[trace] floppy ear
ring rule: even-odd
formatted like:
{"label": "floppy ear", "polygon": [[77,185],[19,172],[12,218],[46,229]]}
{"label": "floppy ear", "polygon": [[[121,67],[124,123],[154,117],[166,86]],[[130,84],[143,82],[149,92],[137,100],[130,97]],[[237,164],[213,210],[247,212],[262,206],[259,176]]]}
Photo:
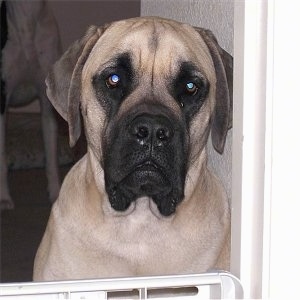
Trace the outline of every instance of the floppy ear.
{"label": "floppy ear", "polygon": [[208,30],[200,28],[195,28],[206,43],[208,47],[214,64],[216,76],[216,104],[212,119],[211,136],[213,145],[216,151],[221,154],[223,153],[227,132],[232,126],[232,97],[233,75],[233,59],[231,55],[221,48],[212,32]]}
{"label": "floppy ear", "polygon": [[54,107],[64,119],[68,122],[69,132],[69,142],[71,147],[73,147],[81,134],[80,109],[81,89],[81,75],[83,67],[93,47],[99,38],[104,29],[93,26],[88,29],[88,30],[85,36],[80,40],[73,43],[70,47],[54,65],[52,69],[49,73],[46,79],[47,91],[47,95]]}

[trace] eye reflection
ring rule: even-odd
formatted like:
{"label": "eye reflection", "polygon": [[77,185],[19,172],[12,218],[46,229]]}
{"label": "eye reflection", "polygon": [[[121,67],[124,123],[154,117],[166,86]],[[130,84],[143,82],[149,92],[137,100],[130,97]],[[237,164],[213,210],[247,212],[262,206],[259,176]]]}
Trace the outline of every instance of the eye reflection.
{"label": "eye reflection", "polygon": [[120,76],[116,74],[113,74],[109,76],[106,80],[106,84],[108,88],[112,88],[116,87],[119,83],[120,81]]}
{"label": "eye reflection", "polygon": [[186,89],[188,93],[192,95],[196,94],[197,90],[198,92],[198,87],[192,82],[188,82],[186,85]]}

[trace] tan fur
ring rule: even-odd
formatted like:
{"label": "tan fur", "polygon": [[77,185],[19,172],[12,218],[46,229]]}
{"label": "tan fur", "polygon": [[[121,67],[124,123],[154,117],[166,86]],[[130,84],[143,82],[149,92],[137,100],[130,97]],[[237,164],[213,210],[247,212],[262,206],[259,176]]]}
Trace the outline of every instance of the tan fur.
{"label": "tan fur", "polygon": [[[98,30],[99,37],[95,39],[95,29],[90,36],[96,41],[88,50],[88,56],[81,66],[75,65],[81,71],[72,76],[78,78],[81,82],[71,82],[70,89],[77,85],[88,144],[87,154],[73,167],[64,180],[58,199],[54,204],[46,231],[36,256],[34,268],[34,280],[54,280],[145,275],[180,274],[204,272],[216,268],[229,269],[230,213],[228,201],[224,191],[216,176],[207,167],[207,157],[205,148],[216,101],[216,89],[218,78],[215,67],[215,57],[210,56],[211,50],[198,32],[188,25],[178,23],[174,21],[156,18],[139,18],[113,23]],[[151,96],[159,100],[176,115],[180,117],[180,107],[169,94],[166,79],[177,71],[178,62],[183,59],[191,61],[198,66],[211,83],[208,98],[195,117],[190,129],[190,149],[189,164],[185,187],[185,198],[178,206],[175,213],[168,217],[163,217],[151,199],[146,197],[139,198],[124,212],[118,212],[111,208],[104,186],[104,174],[101,164],[103,139],[109,138],[110,131],[104,110],[95,98],[91,81],[93,74],[102,68],[114,55],[130,50],[134,55],[133,63],[135,71],[139,74],[140,83],[128,98],[124,100],[116,116],[116,120],[141,101],[146,101]],[[49,90],[54,90],[55,73],[48,82]],[[55,96],[49,97],[55,106],[58,101],[56,94],[50,91]],[[59,72],[63,72],[68,68],[64,66]],[[90,38],[86,35],[85,43]]]}

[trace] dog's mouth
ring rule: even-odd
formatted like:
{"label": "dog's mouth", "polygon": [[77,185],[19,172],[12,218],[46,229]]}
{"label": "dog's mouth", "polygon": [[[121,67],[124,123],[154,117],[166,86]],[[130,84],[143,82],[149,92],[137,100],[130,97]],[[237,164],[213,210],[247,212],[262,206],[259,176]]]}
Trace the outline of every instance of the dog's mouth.
{"label": "dog's mouth", "polygon": [[171,185],[163,171],[157,164],[150,160],[149,160],[144,163],[139,165],[123,180],[122,184],[126,185],[132,192],[138,195],[143,196],[143,195],[148,196],[153,196],[167,190]]}
{"label": "dog's mouth", "polygon": [[142,197],[150,197],[156,205],[161,215],[165,216],[169,216],[175,212],[177,204],[183,199],[183,193],[179,191],[181,190],[174,187],[166,172],[161,167],[151,160],[147,160],[142,164],[137,165],[131,172],[118,182],[113,183],[108,187],[107,185],[107,191],[112,208],[118,211],[126,211],[132,202]]}

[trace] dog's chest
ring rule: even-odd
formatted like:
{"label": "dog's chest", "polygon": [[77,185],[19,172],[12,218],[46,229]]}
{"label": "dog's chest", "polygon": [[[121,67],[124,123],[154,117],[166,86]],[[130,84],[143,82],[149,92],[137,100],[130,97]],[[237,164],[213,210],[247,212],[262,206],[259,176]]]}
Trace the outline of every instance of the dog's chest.
{"label": "dog's chest", "polygon": [[167,238],[170,238],[173,233],[172,227],[170,222],[158,218],[152,214],[148,207],[144,209],[138,209],[131,214],[127,216],[121,218],[117,220],[113,220],[110,227],[114,232],[114,240],[110,241],[118,245],[122,245],[124,250],[126,249],[132,253],[136,252],[145,255],[159,245],[161,246],[162,242]]}
{"label": "dog's chest", "polygon": [[141,223],[138,221],[133,223],[125,222],[124,227],[119,229],[114,238],[110,241],[111,245],[109,257],[110,256],[113,261],[116,257],[125,267],[125,268],[131,270],[132,274],[133,275],[162,273],[162,261],[167,261],[174,252],[174,245],[176,242],[172,244],[172,231],[160,224]]}
{"label": "dog's chest", "polygon": [[190,260],[196,255],[196,248],[191,236],[188,237],[184,229],[180,229],[176,223],[172,222],[172,220],[160,219],[153,215],[149,210],[137,211],[125,217],[118,220],[111,220],[111,224],[107,224],[110,232],[102,242],[102,247],[104,247],[108,255],[110,264],[114,261],[125,266],[123,267],[131,270],[132,275],[159,274],[171,273],[185,269],[186,266],[191,264],[186,262]]}

